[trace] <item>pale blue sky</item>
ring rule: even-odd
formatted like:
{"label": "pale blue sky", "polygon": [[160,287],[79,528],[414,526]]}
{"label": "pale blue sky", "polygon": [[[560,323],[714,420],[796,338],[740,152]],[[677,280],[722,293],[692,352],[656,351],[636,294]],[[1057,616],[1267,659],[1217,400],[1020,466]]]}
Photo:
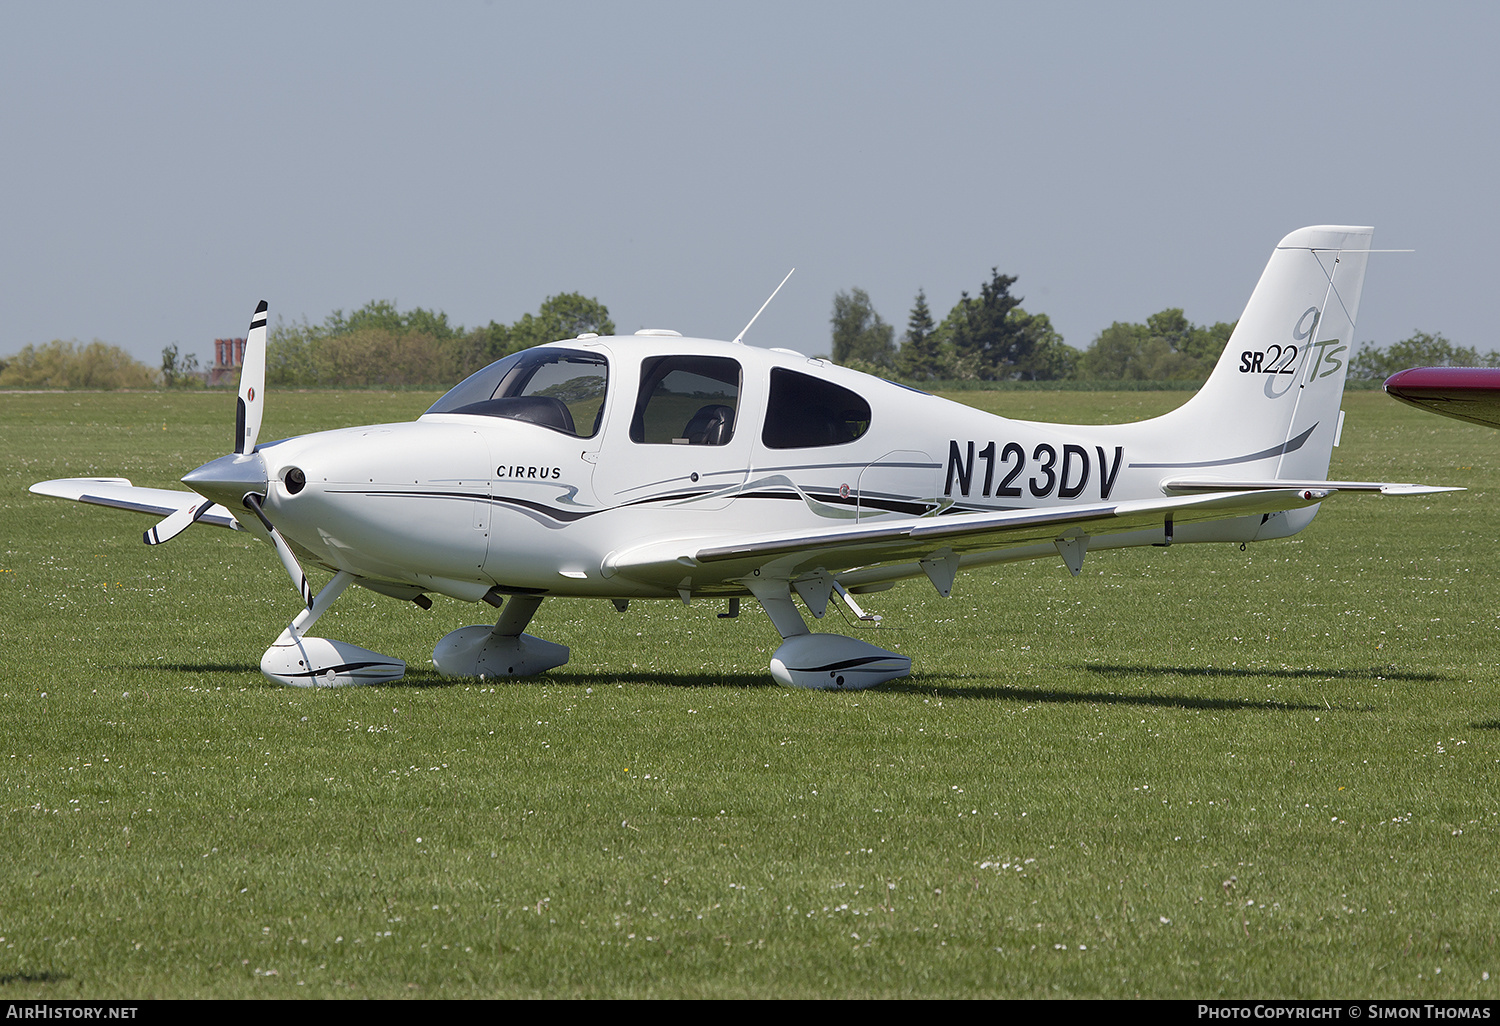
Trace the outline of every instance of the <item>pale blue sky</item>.
{"label": "pale blue sky", "polygon": [[208,358],[213,337],[243,334],[257,299],[287,319],[313,319],[378,298],[443,310],[461,324],[514,320],[554,292],[578,290],[606,302],[622,332],[645,326],[732,338],[791,266],[799,269],[747,340],[825,352],[833,292],[860,285],[899,332],[919,286],[939,316],[997,267],[1020,278],[1016,291],[1082,348],[1106,325],[1179,305],[1198,323],[1237,318],[1274,244],[1291,229],[1314,223],[1374,224],[1376,246],[1418,250],[1372,257],[1357,338],[1387,344],[1420,328],[1484,350],[1499,344],[1491,320],[1495,260],[1499,4],[1277,3],[465,3],[7,3],[0,7],[0,355],[57,337],[118,343],[152,364],[170,341]]}

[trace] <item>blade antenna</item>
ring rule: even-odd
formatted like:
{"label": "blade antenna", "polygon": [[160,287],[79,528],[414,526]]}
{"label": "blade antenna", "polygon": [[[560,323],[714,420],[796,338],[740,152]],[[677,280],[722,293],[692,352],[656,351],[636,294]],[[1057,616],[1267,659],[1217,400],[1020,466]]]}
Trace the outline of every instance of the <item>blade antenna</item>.
{"label": "blade antenna", "polygon": [[790,278],[795,271],[795,267],[790,270],[786,276],[742,330],[732,341],[736,344],[742,344],[743,337],[780,290]]}

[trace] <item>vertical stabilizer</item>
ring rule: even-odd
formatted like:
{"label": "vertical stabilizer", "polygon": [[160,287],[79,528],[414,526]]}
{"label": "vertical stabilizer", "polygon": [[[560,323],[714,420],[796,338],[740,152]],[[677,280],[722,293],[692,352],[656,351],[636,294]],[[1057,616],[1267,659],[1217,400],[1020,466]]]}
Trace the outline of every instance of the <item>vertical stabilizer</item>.
{"label": "vertical stabilizer", "polygon": [[1278,244],[1208,382],[1190,402],[1160,420],[1205,457],[1179,466],[1210,476],[1269,479],[1326,479],[1338,423],[1341,397],[1353,348],[1353,334],[1373,228],[1317,225],[1290,233]]}

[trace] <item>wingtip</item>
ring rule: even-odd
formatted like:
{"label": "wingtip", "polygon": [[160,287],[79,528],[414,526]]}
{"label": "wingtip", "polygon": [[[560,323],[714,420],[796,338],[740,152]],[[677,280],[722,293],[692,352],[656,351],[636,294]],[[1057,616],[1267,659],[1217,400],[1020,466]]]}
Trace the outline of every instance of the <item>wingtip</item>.
{"label": "wingtip", "polygon": [[1380,488],[1381,494],[1398,496],[1407,495],[1431,495],[1468,490],[1462,486],[1436,486],[1400,483],[1385,485]]}

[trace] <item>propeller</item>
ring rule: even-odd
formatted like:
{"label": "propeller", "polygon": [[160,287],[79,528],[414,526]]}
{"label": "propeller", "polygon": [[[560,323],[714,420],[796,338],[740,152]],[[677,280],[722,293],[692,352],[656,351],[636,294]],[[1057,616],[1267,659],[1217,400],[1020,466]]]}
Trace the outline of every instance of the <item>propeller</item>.
{"label": "propeller", "polygon": [[143,533],[143,541],[148,545],[161,544],[172,539],[197,520],[214,504],[212,500],[198,499],[178,509],[154,526]]}
{"label": "propeller", "polygon": [[237,401],[234,451],[197,468],[180,479],[202,497],[185,504],[143,534],[145,543],[155,545],[172,539],[218,502],[232,510],[238,507],[253,513],[256,520],[240,520],[243,527],[270,543],[306,606],[311,610],[315,598],[308,581],[288,543],[265,513],[264,504],[269,486],[269,476],[263,456],[255,449],[263,415],[268,303],[262,299],[255,310],[246,341]]}
{"label": "propeller", "polygon": [[254,513],[264,527],[284,568],[309,610],[313,607],[315,596],[300,565],[285,539],[266,516],[262,507],[261,496],[248,492],[243,498],[243,504]]}
{"label": "propeller", "polygon": [[[256,308],[247,336],[236,409],[235,454],[253,453],[262,421],[268,303],[262,299]],[[203,515],[217,500],[194,499],[180,507],[157,524],[143,533],[143,542],[148,545],[162,544],[174,538]],[[265,481],[263,466],[260,480]]]}
{"label": "propeller", "polygon": [[256,308],[247,337],[242,365],[236,411],[236,431],[234,453],[239,454],[254,453],[262,420],[265,378],[268,304],[262,299]]}

